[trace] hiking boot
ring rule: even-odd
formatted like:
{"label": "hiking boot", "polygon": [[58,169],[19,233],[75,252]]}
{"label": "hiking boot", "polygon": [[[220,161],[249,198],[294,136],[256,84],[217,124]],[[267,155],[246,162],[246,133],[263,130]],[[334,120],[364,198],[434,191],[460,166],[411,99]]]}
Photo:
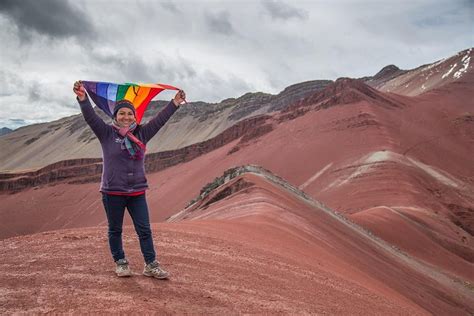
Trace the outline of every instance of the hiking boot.
{"label": "hiking boot", "polygon": [[120,259],[115,262],[116,264],[116,268],[115,273],[120,277],[127,277],[132,276],[132,273],[129,267],[128,261],[125,259]]}
{"label": "hiking boot", "polygon": [[150,277],[153,277],[159,279],[166,279],[169,277],[169,273],[160,267],[160,263],[156,260],[151,263],[147,264],[146,263],[144,268],[143,275]]}

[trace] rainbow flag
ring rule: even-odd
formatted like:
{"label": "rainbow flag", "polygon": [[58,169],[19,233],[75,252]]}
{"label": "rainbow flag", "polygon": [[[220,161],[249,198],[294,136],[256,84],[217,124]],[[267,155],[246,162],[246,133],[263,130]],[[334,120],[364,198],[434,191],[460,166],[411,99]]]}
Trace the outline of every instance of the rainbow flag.
{"label": "rainbow flag", "polygon": [[158,94],[164,90],[180,90],[179,88],[164,84],[139,84],[129,83],[119,84],[103,82],[85,81],[81,81],[88,94],[96,105],[108,115],[112,117],[116,103],[122,100],[128,100],[135,106],[137,123],[140,123],[146,109],[151,100]]}

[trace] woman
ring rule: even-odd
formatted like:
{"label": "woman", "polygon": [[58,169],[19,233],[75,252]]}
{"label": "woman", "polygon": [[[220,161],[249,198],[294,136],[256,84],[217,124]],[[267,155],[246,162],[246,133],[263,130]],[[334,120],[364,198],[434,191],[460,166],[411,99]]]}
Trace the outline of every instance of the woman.
{"label": "woman", "polygon": [[122,246],[122,227],[125,208],[127,208],[139,238],[141,251],[145,261],[143,275],[160,279],[167,279],[169,275],[160,265],[156,258],[153,242],[145,191],[148,187],[144,169],[144,161],[145,145],[169,119],[185,99],[185,92],[180,90],[165,108],[146,124],[136,125],[135,108],[131,103],[125,100],[117,103],[114,110],[112,125],[106,124],[94,111],[82,83],[79,81],[74,84],[73,90],[77,96],[85,120],[99,140],[102,148],[103,158],[103,168],[101,186],[102,198],[108,222],[108,236],[110,249],[116,265],[116,274],[120,277],[133,275],[131,271]]}

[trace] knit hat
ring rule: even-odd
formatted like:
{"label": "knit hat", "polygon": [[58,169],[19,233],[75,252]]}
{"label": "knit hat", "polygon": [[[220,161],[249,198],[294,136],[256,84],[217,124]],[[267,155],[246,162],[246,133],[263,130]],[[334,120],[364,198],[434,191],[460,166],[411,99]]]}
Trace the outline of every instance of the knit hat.
{"label": "knit hat", "polygon": [[118,112],[121,108],[127,108],[131,110],[136,118],[136,112],[135,108],[131,102],[127,100],[123,100],[118,102],[117,101],[114,111],[113,115],[115,118]]}

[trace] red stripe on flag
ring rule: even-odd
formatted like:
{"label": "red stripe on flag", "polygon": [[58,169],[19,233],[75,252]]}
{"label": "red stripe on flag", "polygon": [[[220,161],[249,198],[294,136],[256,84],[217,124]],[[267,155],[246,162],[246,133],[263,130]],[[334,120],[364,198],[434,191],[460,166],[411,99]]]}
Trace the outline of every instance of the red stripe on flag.
{"label": "red stripe on flag", "polygon": [[141,104],[139,104],[136,110],[136,114],[137,124],[139,124],[140,123],[148,104],[156,95],[164,90],[165,89],[152,88],[149,93],[147,97],[143,100]]}

